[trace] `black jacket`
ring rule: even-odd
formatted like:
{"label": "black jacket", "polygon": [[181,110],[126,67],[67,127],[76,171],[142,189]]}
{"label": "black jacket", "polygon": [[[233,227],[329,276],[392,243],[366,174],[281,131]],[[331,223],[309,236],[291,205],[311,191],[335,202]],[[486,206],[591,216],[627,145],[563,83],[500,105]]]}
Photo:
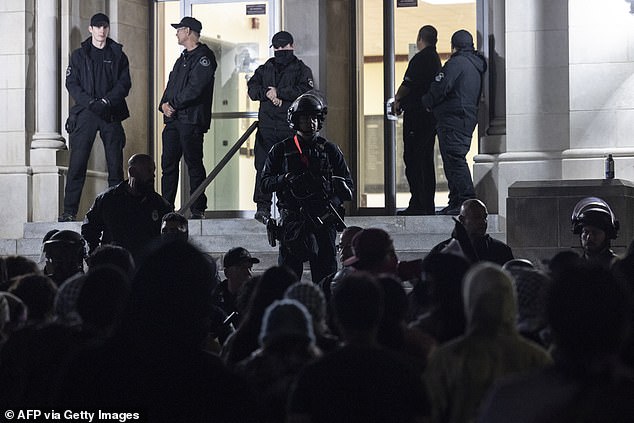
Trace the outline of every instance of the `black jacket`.
{"label": "black jacket", "polygon": [[127,180],[98,195],[86,216],[80,232],[88,244],[91,252],[101,244],[113,243],[125,247],[135,256],[143,250],[147,243],[160,236],[161,220],[164,215],[172,210],[171,205],[157,193],[153,192],[141,197],[134,196],[130,193]]}
{"label": "black jacket", "polygon": [[[76,115],[88,107],[89,103],[95,99],[95,85],[92,60],[90,54],[92,39],[88,38],[81,43],[81,47],[73,51],[66,73],[66,87],[75,102],[69,113]],[[106,82],[110,89],[106,97],[109,101],[112,121],[122,121],[131,116],[125,99],[130,91],[131,83],[128,58],[122,49],[122,45],[108,38],[104,47],[111,50],[113,59],[111,64],[113,80]]]}
{"label": "black jacket", "polygon": [[482,77],[487,67],[485,59],[478,52],[471,50],[460,50],[452,55],[435,78],[430,87],[429,91],[422,98],[423,106],[432,110],[437,120],[437,127],[447,127],[465,134],[471,135],[477,123],[477,113],[482,84]]}
{"label": "black jacket", "polygon": [[[466,259],[473,263],[483,261],[488,261],[499,264],[500,266],[504,265],[507,261],[514,259],[511,248],[506,244],[486,234],[485,236],[473,242],[467,244],[468,241],[459,241]],[[454,238],[450,238],[440,243],[433,247],[429,254],[436,253],[440,253]]]}
{"label": "black jacket", "polygon": [[[257,68],[254,74],[247,83],[249,97],[253,100],[261,102],[258,116],[260,128],[270,128],[288,130],[287,111],[293,101],[302,94],[314,88],[312,70],[300,60],[295,57],[286,67],[275,63],[275,58],[271,58]],[[282,105],[278,108],[265,96],[269,86],[276,87],[278,96],[282,101]]]}
{"label": "black jacket", "polygon": [[201,43],[192,51],[183,50],[170,73],[167,85],[159,104],[159,109],[162,113],[161,105],[167,102],[177,111],[172,117],[163,116],[165,124],[177,119],[181,123],[198,125],[205,133],[210,127],[215,73],[217,62],[213,52],[206,44]]}
{"label": "black jacket", "polygon": [[423,95],[429,90],[431,84],[435,77],[441,69],[441,62],[435,46],[427,46],[412,57],[409,63],[403,79],[402,84],[410,89],[409,93],[400,100],[401,106],[406,113],[411,112],[424,112],[425,109],[420,100]]}
{"label": "black jacket", "polygon": [[[261,185],[262,191],[266,193],[277,192],[279,209],[299,212],[301,207],[320,209],[330,201],[335,207],[339,207],[343,202],[351,199],[346,197],[345,193],[338,191],[333,181],[333,176],[341,177],[349,188],[353,191],[353,182],[342,152],[338,146],[321,137],[317,137],[314,141],[305,141],[297,137],[303,155],[307,157],[308,165],[304,164],[295,142],[295,137],[290,137],[275,145],[270,151],[263,169]],[[287,172],[298,178],[294,184],[290,184],[285,178]],[[307,201],[300,201],[297,197],[303,198],[310,197]]]}

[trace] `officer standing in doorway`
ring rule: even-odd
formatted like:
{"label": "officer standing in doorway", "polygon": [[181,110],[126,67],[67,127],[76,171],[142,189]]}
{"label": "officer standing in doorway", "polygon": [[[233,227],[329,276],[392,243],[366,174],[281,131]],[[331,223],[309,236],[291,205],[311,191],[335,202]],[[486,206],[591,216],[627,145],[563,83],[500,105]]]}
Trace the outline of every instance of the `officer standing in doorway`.
{"label": "officer standing in doorway", "polygon": [[352,199],[353,182],[342,152],[338,146],[319,136],[328,109],[319,95],[309,92],[298,97],[288,110],[288,122],[297,134],[274,145],[270,151],[262,172],[261,188],[263,193],[277,192],[278,199],[277,206],[280,211],[281,231],[278,263],[289,267],[300,277],[303,272],[303,263],[309,260],[312,280],[315,284],[326,276],[337,270],[337,264],[335,244],[337,230],[342,230],[345,226],[342,220],[343,211],[342,203]]}
{"label": "officer standing in doorway", "polygon": [[64,197],[64,210],[58,221],[63,222],[75,220],[87,171],[87,165],[97,131],[102,139],[108,171],[108,183],[110,187],[119,184],[123,179],[123,149],[127,140],[121,122],[130,116],[125,99],[130,91],[131,83],[128,58],[122,49],[122,45],[109,38],[110,22],[108,16],[102,13],[98,13],[91,17],[89,29],[91,37],[82,42],[81,47],[73,51],[66,73],[66,87],[75,103],[70,111],[66,126],[69,135],[70,157]]}
{"label": "officer standing in doorway", "polygon": [[[162,173],[162,195],[170,204],[174,205],[178,186],[180,160],[183,156],[188,169],[190,181],[190,193],[193,193],[206,178],[206,171],[203,164],[203,137],[210,127],[214,81],[217,65],[214,53],[203,43],[199,41],[202,28],[201,22],[192,17],[183,17],[181,22],[173,24],[179,44],[185,48],[176,62],[169,76],[167,86],[160,101],[159,109],[164,115],[165,127],[162,134],[163,150],[161,161]],[[203,219],[207,204],[207,198],[203,193],[191,207],[191,219]]]}
{"label": "officer standing in doorway", "polygon": [[475,191],[466,157],[470,149],[472,135],[477,123],[478,106],[481,93],[483,75],[487,68],[486,59],[475,50],[472,35],[465,30],[459,30],[452,35],[451,42],[452,54],[432,83],[429,90],[422,98],[422,104],[427,110],[432,110],[437,121],[437,131],[442,159],[449,190],[449,205],[437,213],[444,215],[458,215],[464,201],[475,198]]}
{"label": "officer standing in doorway", "polygon": [[404,145],[403,156],[405,167],[405,173],[409,184],[411,195],[408,207],[404,210],[397,212],[398,215],[435,215],[435,178],[434,149],[436,133],[436,121],[432,113],[425,110],[420,100],[423,94],[427,92],[435,76],[441,68],[440,58],[436,50],[437,31],[432,25],[425,25],[419,30],[416,42],[419,51],[410,61],[402,82],[395,96],[394,109],[397,114],[404,110],[403,127],[403,139]]}
{"label": "officer standing in doorway", "polygon": [[260,188],[263,167],[270,149],[277,143],[293,135],[293,131],[289,128],[287,120],[287,112],[290,105],[297,97],[314,88],[312,70],[294,55],[294,41],[292,35],[286,31],[280,31],[273,36],[271,46],[274,50],[274,56],[257,68],[254,74],[248,81],[248,93],[250,98],[255,101],[260,101],[260,105],[258,117],[258,130],[256,135],[255,154],[256,180],[253,199],[257,206],[255,219],[266,224],[270,216],[272,197],[270,193],[263,193]]}

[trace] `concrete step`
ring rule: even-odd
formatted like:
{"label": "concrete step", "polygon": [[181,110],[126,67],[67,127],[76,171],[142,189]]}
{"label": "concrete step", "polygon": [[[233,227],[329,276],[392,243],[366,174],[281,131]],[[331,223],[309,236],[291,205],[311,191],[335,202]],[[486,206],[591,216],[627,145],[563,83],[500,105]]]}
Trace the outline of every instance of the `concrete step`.
{"label": "concrete step", "polygon": [[[241,246],[246,248],[262,262],[253,267],[256,273],[276,264],[278,255],[277,248],[270,247],[267,240],[265,226],[251,218],[220,218],[222,219],[189,220],[190,241],[203,251],[218,259],[220,264],[223,255],[230,247]],[[374,227],[386,230],[393,237],[396,250],[400,260],[410,260],[423,257],[433,246],[449,237],[454,227],[454,223],[450,216],[348,216],[345,222],[350,226],[354,225],[365,228]],[[0,255],[20,254],[36,260],[40,257],[42,237],[51,229],[68,229],[80,232],[81,222],[39,222],[24,224],[24,237],[20,239],[0,239]],[[495,238],[505,241],[507,236],[501,229],[501,222],[497,215],[489,215],[489,233]]]}

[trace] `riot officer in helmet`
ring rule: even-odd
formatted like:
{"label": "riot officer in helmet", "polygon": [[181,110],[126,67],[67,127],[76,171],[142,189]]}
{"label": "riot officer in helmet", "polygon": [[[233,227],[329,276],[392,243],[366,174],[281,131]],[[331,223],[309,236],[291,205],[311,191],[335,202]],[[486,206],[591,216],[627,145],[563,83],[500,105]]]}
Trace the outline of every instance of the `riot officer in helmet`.
{"label": "riot officer in helmet", "polygon": [[84,273],[83,263],[86,256],[86,245],[82,236],[77,232],[70,230],[62,230],[57,232],[48,240],[44,242],[43,248],[43,252],[46,258],[46,269],[49,277],[59,286],[70,277],[78,273]]}
{"label": "riot officer in helmet", "polygon": [[338,146],[318,135],[327,114],[327,107],[322,97],[313,91],[300,95],[291,105],[287,114],[289,126],[295,131],[294,135],[273,146],[269,153],[263,169],[261,188],[264,193],[277,192],[277,206],[280,211],[280,242],[278,263],[289,267],[301,277],[305,260],[310,262],[312,280],[316,283],[337,269],[335,242],[337,230],[344,230],[342,202],[352,200],[353,182],[342,152]]}
{"label": "riot officer in helmet", "polygon": [[609,205],[602,199],[595,197],[587,197],[578,202],[575,207],[572,214],[572,230],[574,234],[579,234],[582,248],[583,248],[583,259],[597,263],[606,268],[610,268],[612,264],[617,256],[611,249],[610,243],[612,239],[616,239],[618,235],[619,223]]}

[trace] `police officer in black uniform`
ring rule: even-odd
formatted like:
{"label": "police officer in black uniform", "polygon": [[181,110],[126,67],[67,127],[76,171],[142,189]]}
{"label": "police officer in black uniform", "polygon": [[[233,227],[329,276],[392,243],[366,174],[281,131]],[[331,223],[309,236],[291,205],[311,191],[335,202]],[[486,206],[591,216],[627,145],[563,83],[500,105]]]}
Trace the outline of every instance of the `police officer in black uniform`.
{"label": "police officer in black uniform", "polygon": [[437,121],[437,131],[442,159],[449,190],[449,204],[438,214],[455,215],[460,214],[460,206],[466,200],[475,198],[475,192],[466,156],[470,148],[472,134],[477,123],[478,106],[482,84],[482,77],[487,67],[484,57],[474,49],[473,38],[467,30],[459,30],[453,34],[451,40],[452,54],[432,83],[428,92],[422,98],[422,104],[427,110],[432,110]]}
{"label": "police officer in black uniform", "polygon": [[289,128],[287,120],[287,111],[292,102],[300,95],[312,89],[314,85],[311,69],[294,55],[293,38],[289,32],[281,31],[273,36],[271,45],[274,49],[274,56],[257,68],[254,74],[247,83],[249,97],[255,101],[260,101],[260,105],[258,117],[258,130],[256,135],[255,154],[256,180],[253,199],[257,206],[255,218],[265,224],[270,216],[272,197],[271,193],[263,193],[260,189],[262,170],[269,151],[275,144],[293,135],[293,131]]}
{"label": "police officer in black uniform", "polygon": [[617,238],[620,225],[609,205],[603,199],[596,197],[588,197],[581,200],[576,204],[571,217],[572,228],[572,232],[579,235],[583,253],[582,258],[587,261],[595,263],[609,270],[618,257],[611,248],[611,240]]}
{"label": "police officer in black uniform", "polygon": [[440,59],[436,49],[437,31],[432,25],[426,25],[420,28],[416,42],[419,50],[409,63],[402,83],[395,96],[394,108],[397,114],[404,110],[403,125],[403,139],[404,145],[403,156],[405,167],[405,173],[410,187],[411,197],[407,208],[397,213],[399,215],[435,215],[435,178],[434,149],[436,133],[436,121],[432,113],[425,110],[419,99],[428,91],[431,83],[441,67]]}
{"label": "police officer in black uniform", "polygon": [[[163,150],[161,161],[162,171],[162,195],[173,205],[175,201],[178,184],[180,158],[184,157],[188,169],[190,181],[190,193],[194,192],[207,176],[203,163],[203,135],[210,129],[213,89],[217,65],[214,53],[203,43],[199,42],[202,25],[198,20],[192,17],[184,17],[180,22],[172,25],[177,31],[178,43],[185,48],[171,71],[167,85],[160,102],[159,109],[164,115],[165,127],[162,134]],[[207,205],[207,198],[203,193],[191,207],[191,219],[202,219]]]}
{"label": "police officer in black uniform", "polygon": [[81,47],[73,51],[66,73],[66,87],[75,103],[70,111],[66,126],[70,140],[70,157],[64,199],[64,211],[58,221],[74,221],[76,216],[86,175],[87,165],[97,131],[99,131],[104,147],[108,171],[108,185],[113,186],[123,181],[123,151],[126,141],[125,134],[121,122],[130,116],[125,99],[131,87],[128,58],[122,50],[122,45],[109,38],[109,17],[102,13],[98,13],[91,17],[89,29],[91,37],[82,42]]}
{"label": "police officer in black uniform", "polygon": [[272,147],[262,171],[261,189],[265,193],[277,192],[278,198],[277,206],[280,211],[281,231],[278,264],[290,267],[298,276],[303,274],[303,262],[310,261],[312,280],[316,283],[326,276],[337,270],[335,243],[337,230],[343,230],[342,213],[342,202],[351,200],[353,183],[348,166],[339,147],[320,136],[318,132],[322,126],[328,109],[319,95],[309,92],[298,97],[292,104],[288,111],[288,123],[297,133]]}
{"label": "police officer in black uniform", "polygon": [[156,238],[160,237],[161,231],[162,217],[172,211],[172,206],[154,190],[155,163],[149,155],[143,154],[136,154],[129,159],[128,166],[129,179],[109,189],[97,196],[82,225],[81,232],[89,247],[90,254],[101,244],[115,244],[126,248],[136,260],[151,241]]}

